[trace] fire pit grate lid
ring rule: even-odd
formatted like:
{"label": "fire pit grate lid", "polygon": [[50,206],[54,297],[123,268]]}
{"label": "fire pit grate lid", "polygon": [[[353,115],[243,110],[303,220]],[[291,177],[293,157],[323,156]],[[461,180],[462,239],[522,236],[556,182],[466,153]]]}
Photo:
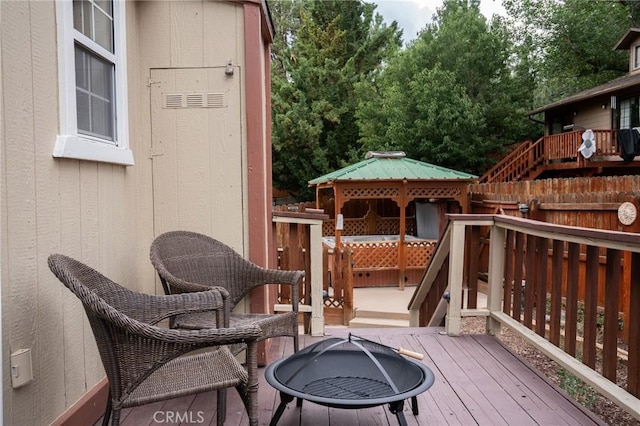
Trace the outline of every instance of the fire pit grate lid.
{"label": "fire pit grate lid", "polygon": [[303,388],[303,392],[320,397],[328,397],[340,399],[364,399],[381,398],[395,395],[393,388],[387,383],[364,377],[334,377],[316,380],[309,383]]}

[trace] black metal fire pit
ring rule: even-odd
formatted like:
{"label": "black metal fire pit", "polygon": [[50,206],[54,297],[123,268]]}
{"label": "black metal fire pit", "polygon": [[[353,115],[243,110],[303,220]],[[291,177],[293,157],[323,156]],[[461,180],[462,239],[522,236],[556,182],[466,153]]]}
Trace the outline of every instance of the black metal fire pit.
{"label": "black metal fire pit", "polygon": [[403,357],[392,348],[351,335],[347,338],[329,338],[312,345],[290,356],[274,362],[265,369],[266,381],[280,392],[281,401],[271,421],[271,426],[276,425],[287,404],[295,398],[306,400],[329,407],[357,409],[389,404],[390,412],[395,414],[400,425],[407,425],[403,412],[405,399],[411,398],[413,415],[418,415],[417,400],[416,396],[431,387],[434,381],[434,376],[431,370],[422,364]]}

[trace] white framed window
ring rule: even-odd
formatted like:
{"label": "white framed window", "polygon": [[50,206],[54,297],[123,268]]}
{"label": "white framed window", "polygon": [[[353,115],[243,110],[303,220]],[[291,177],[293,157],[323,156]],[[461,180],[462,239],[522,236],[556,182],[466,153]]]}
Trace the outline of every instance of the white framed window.
{"label": "white framed window", "polygon": [[133,155],[129,148],[128,131],[125,4],[124,0],[56,0],[58,39],[60,133],[56,140],[53,156],[105,162],[127,165],[134,165]]}
{"label": "white framed window", "polygon": [[634,70],[640,68],[640,45],[635,45],[633,49],[633,68]]}
{"label": "white framed window", "polygon": [[618,129],[627,129],[636,127],[640,126],[640,98],[636,97],[624,99],[619,102],[619,122]]}

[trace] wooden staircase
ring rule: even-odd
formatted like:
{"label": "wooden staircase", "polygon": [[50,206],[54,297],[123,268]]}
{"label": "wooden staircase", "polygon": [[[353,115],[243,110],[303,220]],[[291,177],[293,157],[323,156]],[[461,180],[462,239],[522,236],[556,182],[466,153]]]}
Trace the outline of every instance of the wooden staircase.
{"label": "wooden staircase", "polygon": [[516,148],[482,176],[480,178],[478,183],[485,183],[504,182],[534,179],[541,174],[544,170],[545,157],[544,152],[544,138],[540,138],[535,142],[528,140],[521,143]]}

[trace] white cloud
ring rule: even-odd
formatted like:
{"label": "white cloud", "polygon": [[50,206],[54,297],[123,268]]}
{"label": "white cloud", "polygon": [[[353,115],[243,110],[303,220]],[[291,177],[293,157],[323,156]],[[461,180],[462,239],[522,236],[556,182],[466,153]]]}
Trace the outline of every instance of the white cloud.
{"label": "white cloud", "polygon": [[[385,22],[390,23],[395,20],[403,31],[403,38],[405,43],[415,39],[419,31],[423,29],[432,20],[437,8],[442,7],[442,0],[369,0],[377,5],[376,11],[383,16]],[[506,13],[501,0],[481,0],[480,7],[481,12],[485,17],[490,18],[495,14],[505,15]]]}

